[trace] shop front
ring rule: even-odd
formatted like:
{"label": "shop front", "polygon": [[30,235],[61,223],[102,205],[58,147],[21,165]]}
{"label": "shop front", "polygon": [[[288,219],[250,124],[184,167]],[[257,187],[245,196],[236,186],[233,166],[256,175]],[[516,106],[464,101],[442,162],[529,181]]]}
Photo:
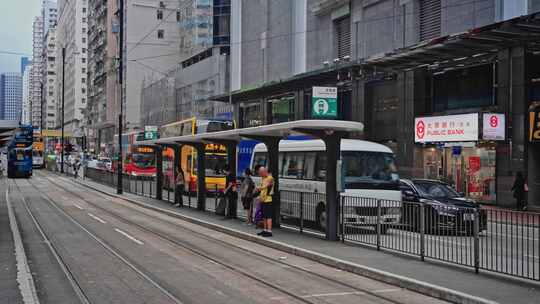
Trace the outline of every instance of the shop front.
{"label": "shop front", "polygon": [[505,123],[504,114],[486,113],[473,113],[469,114],[425,117],[416,117],[415,122],[415,143],[420,146],[422,156],[423,174],[424,178],[444,181],[451,185],[459,192],[468,197],[483,203],[496,204],[497,189],[496,162],[497,141],[504,140]]}

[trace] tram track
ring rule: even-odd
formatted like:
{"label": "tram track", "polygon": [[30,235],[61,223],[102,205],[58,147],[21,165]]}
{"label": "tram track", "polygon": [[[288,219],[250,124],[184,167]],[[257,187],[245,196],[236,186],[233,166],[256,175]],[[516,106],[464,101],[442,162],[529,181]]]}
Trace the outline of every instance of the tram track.
{"label": "tram track", "polygon": [[[139,229],[180,247],[194,254],[209,260],[237,273],[267,286],[304,303],[317,303],[308,300],[307,296],[299,296],[277,285],[260,278],[253,274],[249,273],[235,265],[225,262],[202,249],[192,244],[188,244],[173,236],[151,229],[140,224],[123,216],[119,213],[110,210],[90,201],[78,193],[60,184],[49,177],[45,177],[48,181],[88,204],[116,218],[126,224],[135,226]],[[218,243],[234,251],[239,254],[246,254],[246,252],[262,260],[266,263],[270,262],[279,265],[280,267],[295,271],[299,274],[306,275],[340,286],[348,290],[347,293],[373,297],[378,300],[384,301],[388,303],[402,303],[391,298],[386,297],[376,292],[362,288],[310,270],[298,265],[291,264],[279,259],[275,259],[262,254],[254,250],[248,249],[202,233],[190,228],[161,219],[156,218],[156,220],[169,225],[173,225],[177,228],[201,238],[210,242]],[[63,178],[62,180],[80,189],[87,190],[83,186]],[[149,215],[137,209],[126,206],[121,206],[142,215],[147,216]],[[112,202],[110,197],[100,193],[99,196]]]}
{"label": "tram track", "polygon": [[[66,218],[92,239],[95,241],[110,254],[133,271],[138,274],[140,278],[149,283],[161,292],[174,303],[181,304],[185,303],[166,289],[163,285],[151,278],[151,275],[138,267],[96,235],[87,229],[74,218],[57,205],[52,199],[40,191],[31,180],[27,180],[29,184],[38,191],[39,195],[53,207],[60,214]],[[69,266],[62,258],[57,249],[55,248],[54,241],[45,231],[42,225],[37,218],[34,213],[30,208],[26,199],[17,182],[15,182],[17,188],[21,194],[24,206],[29,215],[32,219],[34,223],[60,265],[77,295],[81,303],[86,304],[91,304],[92,302],[86,294],[79,281],[77,280]]]}

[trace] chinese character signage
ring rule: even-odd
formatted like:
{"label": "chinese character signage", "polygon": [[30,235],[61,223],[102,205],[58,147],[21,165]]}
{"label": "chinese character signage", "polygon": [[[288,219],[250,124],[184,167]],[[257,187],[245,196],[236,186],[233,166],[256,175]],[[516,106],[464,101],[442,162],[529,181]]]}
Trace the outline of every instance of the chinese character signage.
{"label": "chinese character signage", "polygon": [[530,112],[529,113],[529,141],[532,142],[540,142],[540,105],[536,105],[538,106],[531,108]]}
{"label": "chinese character signage", "polygon": [[483,116],[483,134],[482,138],[485,140],[505,140],[505,118],[504,114],[500,114],[484,113]]}
{"label": "chinese character signage", "polygon": [[312,118],[337,118],[337,87],[313,87],[312,104]]}
{"label": "chinese character signage", "polygon": [[479,132],[478,119],[478,113],[474,113],[472,114],[425,117],[420,117],[415,119],[415,143],[440,142],[477,141]]}

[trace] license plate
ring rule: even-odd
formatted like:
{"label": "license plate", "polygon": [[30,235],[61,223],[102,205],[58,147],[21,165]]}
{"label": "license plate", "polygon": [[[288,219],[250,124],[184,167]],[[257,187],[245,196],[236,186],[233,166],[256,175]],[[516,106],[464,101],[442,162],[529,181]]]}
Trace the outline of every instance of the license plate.
{"label": "license plate", "polygon": [[474,214],[472,213],[468,213],[470,214],[465,214],[463,215],[464,219],[464,220],[469,221],[473,221],[474,219]]}

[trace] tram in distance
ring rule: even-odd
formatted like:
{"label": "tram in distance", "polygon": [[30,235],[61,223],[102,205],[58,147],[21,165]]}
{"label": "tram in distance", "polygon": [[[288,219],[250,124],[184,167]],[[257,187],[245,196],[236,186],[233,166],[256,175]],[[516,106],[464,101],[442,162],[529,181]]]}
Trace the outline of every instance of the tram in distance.
{"label": "tram in distance", "polygon": [[32,156],[33,132],[32,126],[28,125],[22,125],[13,131],[13,135],[7,146],[7,174],[9,178],[19,177],[23,177],[27,178],[31,177],[33,165]]}
{"label": "tram in distance", "polygon": [[[399,187],[399,178],[392,150],[385,146],[377,143],[361,140],[343,139],[340,146],[341,156],[342,180],[344,195],[353,197],[374,198],[374,200],[367,200],[360,206],[350,206],[344,207],[344,218],[347,226],[377,226],[377,212],[373,212],[377,207],[377,198],[394,202],[391,207],[385,208],[380,218],[382,234],[386,232],[389,227],[399,223],[401,218],[401,193]],[[326,179],[326,164],[325,143],[321,140],[282,140],[279,145],[278,171],[280,190],[301,191],[309,193],[325,193]],[[304,219],[316,223],[320,229],[325,230],[326,224],[325,197],[320,195],[320,199],[305,201],[304,209],[313,211],[303,213]],[[282,197],[280,215],[285,218],[300,219],[300,210],[299,201]],[[256,144],[250,166],[256,176],[257,167],[268,165],[268,154],[265,144]],[[260,177],[254,176],[254,183],[260,183]]]}

